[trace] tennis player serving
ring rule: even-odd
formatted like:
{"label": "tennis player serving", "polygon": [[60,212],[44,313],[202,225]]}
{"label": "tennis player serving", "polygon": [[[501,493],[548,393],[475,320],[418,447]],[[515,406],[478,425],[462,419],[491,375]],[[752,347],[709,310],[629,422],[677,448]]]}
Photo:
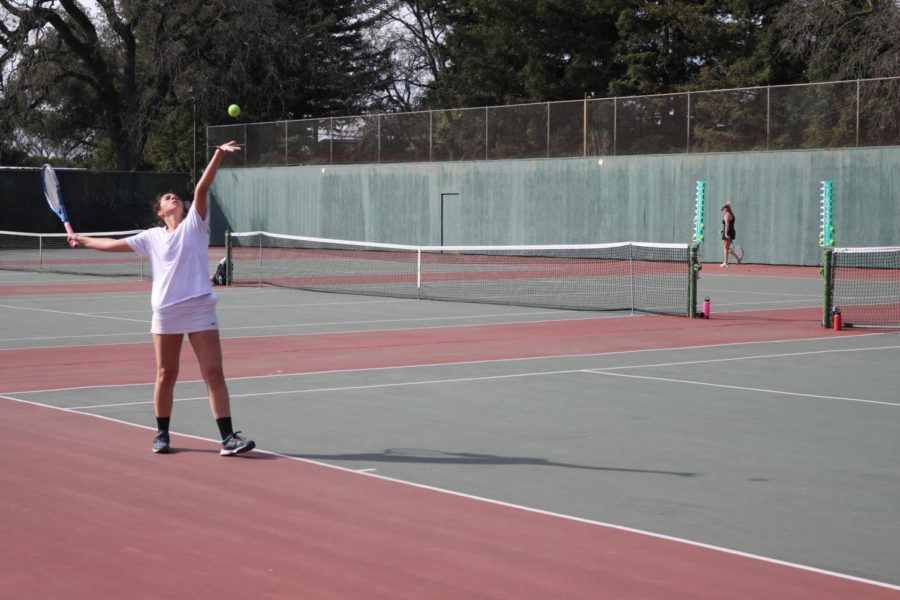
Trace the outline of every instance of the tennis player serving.
{"label": "tennis player serving", "polygon": [[233,431],[229,396],[222,365],[222,355],[215,306],[219,298],[212,292],[208,264],[208,220],[207,194],[225,153],[239,151],[239,147],[232,141],[217,147],[211,160],[195,188],[193,202],[188,210],[183,200],[173,193],[166,193],[158,197],[153,207],[160,225],[124,239],[94,238],[71,234],[68,239],[77,246],[111,252],[134,251],[150,259],[153,276],[151,302],[153,314],[151,332],[153,336],[157,368],[154,402],[158,431],[153,443],[153,452],[166,453],[170,451],[169,427],[184,335],[187,334],[199,364],[207,388],[210,406],[222,439],[220,455],[231,456],[252,450],[256,444]]}

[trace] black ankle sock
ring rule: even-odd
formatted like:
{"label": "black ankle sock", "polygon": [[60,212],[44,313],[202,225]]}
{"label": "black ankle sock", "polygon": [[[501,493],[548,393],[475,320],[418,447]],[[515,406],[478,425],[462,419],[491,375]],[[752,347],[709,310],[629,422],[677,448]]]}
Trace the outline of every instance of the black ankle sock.
{"label": "black ankle sock", "polygon": [[223,440],[233,433],[233,429],[231,417],[224,417],[222,418],[216,419],[216,423],[219,429],[221,437]]}
{"label": "black ankle sock", "polygon": [[156,417],[158,431],[163,432],[168,432],[170,424],[170,417]]}

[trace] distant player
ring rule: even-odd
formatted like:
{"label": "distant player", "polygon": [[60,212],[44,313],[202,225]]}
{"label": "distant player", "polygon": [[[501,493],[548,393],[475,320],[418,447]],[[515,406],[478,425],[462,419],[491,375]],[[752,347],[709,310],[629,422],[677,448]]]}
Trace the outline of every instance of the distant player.
{"label": "distant player", "polygon": [[151,302],[153,314],[151,330],[154,342],[157,368],[154,402],[158,431],[153,443],[153,452],[166,454],[170,449],[169,425],[174,401],[174,389],[178,374],[183,337],[187,334],[198,361],[208,393],[210,406],[222,439],[220,455],[229,456],[250,451],[256,443],[240,436],[232,427],[229,395],[222,366],[222,355],[215,306],[219,298],[212,292],[208,268],[208,223],[207,194],[225,153],[240,150],[234,141],[218,147],[195,189],[193,202],[188,210],[183,200],[173,193],[162,194],[152,206],[161,225],[124,239],[86,237],[76,234],[69,235],[69,240],[79,246],[103,251],[120,252],[134,251],[150,259],[153,275]]}
{"label": "distant player", "polygon": [[727,268],[729,254],[733,255],[738,263],[741,263],[741,258],[732,247],[733,243],[736,238],[735,221],[735,217],[732,211],[730,203],[726,202],[721,209],[723,215],[721,235],[723,246],[723,263],[719,266]]}

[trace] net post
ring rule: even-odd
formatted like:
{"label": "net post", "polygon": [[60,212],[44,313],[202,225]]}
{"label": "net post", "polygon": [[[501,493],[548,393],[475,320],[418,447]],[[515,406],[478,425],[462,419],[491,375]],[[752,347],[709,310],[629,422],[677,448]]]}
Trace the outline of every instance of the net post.
{"label": "net post", "polygon": [[417,247],[416,252],[417,256],[416,277],[416,293],[417,299],[421,299],[421,286],[422,264],[422,249]]}
{"label": "net post", "polygon": [[633,244],[629,244],[629,272],[630,292],[631,314],[635,315],[635,307],[636,303],[635,298],[635,281],[634,264],[635,260],[634,251],[635,247]]}
{"label": "net post", "polygon": [[225,285],[230,286],[232,283],[232,241],[230,228],[226,228],[225,233],[225,250],[226,254],[225,273]]}
{"label": "net post", "polygon": [[823,309],[822,325],[826,328],[832,328],[832,314],[831,314],[833,295],[833,289],[832,284],[833,276],[832,257],[834,248],[828,247],[823,248],[822,271],[822,275],[824,280]]}
{"label": "net post", "polygon": [[697,243],[690,245],[690,263],[688,309],[688,318],[695,318],[697,315],[697,281],[699,277],[699,272],[701,268],[698,256],[699,247]]}

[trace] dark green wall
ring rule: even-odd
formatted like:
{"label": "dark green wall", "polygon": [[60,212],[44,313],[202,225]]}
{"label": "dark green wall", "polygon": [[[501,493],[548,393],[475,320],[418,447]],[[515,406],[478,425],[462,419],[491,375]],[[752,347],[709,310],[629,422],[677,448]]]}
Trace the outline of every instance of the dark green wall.
{"label": "dark green wall", "polygon": [[[113,172],[91,172],[80,170],[56,169],[70,222],[76,231],[85,232],[116,231],[146,228],[156,220],[151,210],[151,203],[159,193],[171,191],[190,199],[189,174]],[[40,169],[0,169],[0,230],[40,233],[63,233],[61,222],[49,209],[43,194]]]}
{"label": "dark green wall", "polygon": [[821,255],[818,245],[820,180],[835,181],[835,216],[837,245],[900,245],[900,215],[897,211],[900,146],[858,149],[613,157],[589,158],[330,166],[308,166],[221,170],[214,185],[213,240],[220,243],[226,226],[235,231],[257,230],[321,237],[425,245],[593,243],[619,241],[689,242],[693,233],[696,181],[708,181],[707,238],[701,248],[702,261],[721,261],[721,244],[718,237],[721,204],[730,200],[737,218],[738,238],[753,263],[818,265]]}

